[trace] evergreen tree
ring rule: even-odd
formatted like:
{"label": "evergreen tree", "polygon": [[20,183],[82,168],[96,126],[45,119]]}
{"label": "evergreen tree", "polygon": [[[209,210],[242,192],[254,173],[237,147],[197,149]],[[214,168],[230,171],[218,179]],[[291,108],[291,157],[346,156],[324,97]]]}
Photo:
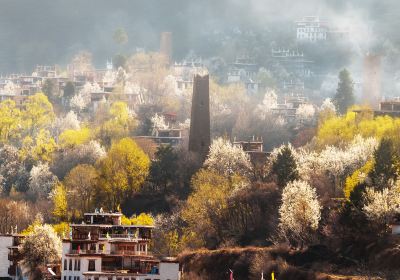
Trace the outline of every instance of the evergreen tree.
{"label": "evergreen tree", "polygon": [[394,180],[397,178],[397,174],[395,158],[395,153],[392,140],[387,138],[383,138],[380,143],[378,147],[374,153],[374,166],[369,175],[374,187],[380,189],[382,189],[388,186],[389,180]]}
{"label": "evergreen tree", "polygon": [[166,191],[168,186],[173,185],[174,181],[178,176],[177,172],[178,168],[177,164],[178,160],[178,155],[170,145],[163,145],[158,148],[156,154],[155,152],[156,159],[151,163],[150,172],[151,179],[155,185],[159,186],[164,188],[164,191]]}
{"label": "evergreen tree", "polygon": [[350,73],[345,69],[339,73],[339,80],[338,87],[336,93],[336,94],[333,99],[337,112],[341,114],[345,114],[348,108],[354,104],[354,93],[353,82],[351,78]]}
{"label": "evergreen tree", "polygon": [[74,96],[75,92],[75,87],[73,82],[69,81],[67,82],[66,83],[64,89],[64,93],[63,95],[65,99],[70,99]]}
{"label": "evergreen tree", "polygon": [[298,179],[299,175],[297,169],[297,165],[294,157],[291,150],[288,146],[285,146],[279,153],[276,160],[272,166],[272,171],[277,177],[277,182],[278,186],[283,187],[287,185],[287,183],[291,182]]}
{"label": "evergreen tree", "polygon": [[46,79],[42,87],[42,90],[43,92],[48,98],[53,103],[57,101],[59,97],[58,92],[57,86],[54,80],[50,79]]}

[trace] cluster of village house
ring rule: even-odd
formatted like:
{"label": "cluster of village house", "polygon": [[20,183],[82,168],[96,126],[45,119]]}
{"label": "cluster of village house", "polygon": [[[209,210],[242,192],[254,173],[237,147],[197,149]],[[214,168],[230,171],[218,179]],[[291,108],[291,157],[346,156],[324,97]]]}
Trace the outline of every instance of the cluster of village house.
{"label": "cluster of village house", "polygon": [[[122,212],[106,212],[97,209],[92,213],[85,213],[82,223],[70,225],[71,231],[68,237],[62,239],[62,255],[61,262],[57,264],[48,264],[43,273],[47,279],[76,280],[178,280],[180,276],[179,262],[172,258],[156,258],[150,250],[150,246],[152,238],[152,226],[131,225],[121,225]],[[192,117],[189,140],[189,151],[196,155],[203,157],[210,144],[210,127],[209,104],[204,102],[209,99],[209,76],[194,75],[193,82]],[[20,246],[24,236],[19,234],[7,234],[0,237],[0,279],[26,279],[22,261],[23,257],[20,250]],[[265,154],[262,149],[262,141],[257,139],[247,142],[234,142],[249,153],[254,161],[264,160]]]}
{"label": "cluster of village house", "polygon": [[[156,258],[149,249],[152,237],[152,226],[126,226],[121,224],[122,213],[107,213],[101,210],[96,210],[92,213],[86,213],[81,224],[72,224],[70,236],[62,240],[62,258],[60,264],[49,264],[43,273],[50,279],[73,280],[177,280],[180,276],[179,264],[172,258]],[[61,76],[55,66],[38,66],[32,75],[12,75],[0,78],[0,100],[13,99],[19,105],[23,105],[25,98],[41,90],[46,79],[52,79],[57,87],[62,90],[68,81],[72,81],[78,90],[88,83],[97,83],[101,91],[91,93],[91,108],[95,111],[96,103],[112,94],[113,83],[107,79],[114,70],[112,64],[108,63],[106,69],[78,72],[69,66],[66,76]],[[200,60],[172,64],[178,89],[193,90],[191,123],[189,141],[189,151],[204,154],[210,143],[210,129],[209,106],[200,106],[205,100],[209,100],[208,75],[202,77],[197,73],[204,73],[204,66]],[[15,233],[0,236],[0,279],[25,279],[21,262],[23,257],[20,252],[20,246],[24,236]],[[244,83],[248,93],[253,94],[259,90],[256,78],[259,68],[255,63],[247,59],[238,59],[231,65],[227,78],[228,83]],[[285,81],[282,88],[286,91],[284,102],[272,110],[290,121],[299,106],[307,103],[307,98],[303,95],[304,83],[300,81]],[[297,51],[279,49],[272,51],[272,56],[280,63],[301,77],[311,76],[312,72],[308,66],[313,63],[304,58],[303,54]],[[326,29],[325,23],[316,17],[309,17],[297,23],[297,39],[310,41],[327,40],[333,31]],[[183,137],[183,130],[177,127],[175,113],[164,114],[168,126],[156,129],[151,137],[157,145],[168,144],[175,146],[181,142]],[[254,137],[249,141],[234,141],[235,145],[239,146],[250,155],[253,164],[262,163],[266,158],[266,154],[263,150],[263,140]],[[374,112],[378,115],[400,116],[400,100],[384,101]],[[140,92],[125,92],[120,96],[133,108],[145,101]],[[374,71],[366,71],[366,76],[373,91],[369,93],[376,97],[379,92],[380,76]],[[374,70],[380,67],[379,59],[367,56],[366,63]],[[392,225],[393,234],[400,234],[400,225]],[[168,34],[162,35],[167,41],[161,49],[168,49]],[[339,36],[340,31],[336,30],[335,36]]]}
{"label": "cluster of village house", "polygon": [[[92,92],[88,110],[94,111],[102,100],[109,98],[113,91],[117,69],[113,69],[113,64],[108,61],[105,68],[97,69],[76,67],[73,63],[67,66],[67,70],[62,73],[56,66],[37,66],[31,74],[14,74],[0,77],[0,101],[7,99],[13,99],[18,105],[22,105],[27,97],[41,90],[46,80],[52,80],[57,92],[62,92],[67,82],[72,81],[77,92],[87,83],[98,85],[96,92]],[[278,89],[281,93],[279,103],[273,112],[282,116],[285,120],[290,121],[294,119],[294,113],[300,104],[307,103],[305,84],[306,79],[314,76],[314,62],[309,59],[300,51],[296,49],[277,48],[270,51],[271,62],[269,66],[271,70],[284,68],[290,77],[278,84]],[[227,84],[240,83],[244,85],[248,94],[257,94],[260,89],[259,73],[260,67],[254,60],[248,57],[239,57],[229,65],[224,79]],[[297,40],[315,42],[327,40],[331,38],[346,38],[350,31],[334,29],[318,17],[313,16],[304,18],[296,23]],[[170,64],[177,88],[181,90],[191,89],[193,84],[193,75],[207,71],[201,59],[193,59]],[[143,91],[126,87],[124,92],[119,94],[119,98],[127,103],[132,108],[147,102]],[[160,52],[171,58],[171,35],[168,31],[161,34]]]}

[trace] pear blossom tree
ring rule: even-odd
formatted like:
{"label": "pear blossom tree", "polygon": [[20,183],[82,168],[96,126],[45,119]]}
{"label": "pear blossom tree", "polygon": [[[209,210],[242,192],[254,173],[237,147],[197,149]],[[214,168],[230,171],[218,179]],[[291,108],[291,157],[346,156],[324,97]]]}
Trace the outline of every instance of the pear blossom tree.
{"label": "pear blossom tree", "polygon": [[65,130],[70,129],[75,130],[79,130],[80,128],[80,122],[76,113],[72,111],[69,111],[64,117],[60,117],[55,120],[53,127],[53,134],[58,135]]}
{"label": "pear blossom tree", "polygon": [[332,112],[336,114],[336,108],[334,104],[330,98],[326,98],[323,102],[320,108],[320,111],[328,111]]}
{"label": "pear blossom tree", "polygon": [[50,170],[48,163],[40,163],[32,168],[30,172],[29,183],[29,190],[34,196],[44,198],[48,196],[55,184],[57,183],[58,179]]}
{"label": "pear blossom tree", "polygon": [[25,237],[21,247],[22,256],[24,256],[23,263],[28,269],[32,279],[42,279],[40,275],[37,274],[39,267],[44,266],[49,263],[55,263],[59,261],[61,256],[62,246],[60,238],[58,237],[53,228],[49,225],[45,224],[46,225],[38,225],[34,226],[33,231]]}
{"label": "pear blossom tree", "polygon": [[315,188],[311,187],[307,182],[298,180],[297,181],[289,182],[283,190],[282,197],[282,203],[279,209],[279,229],[285,239],[295,246],[298,245],[302,248],[306,242],[309,242],[312,238],[313,234],[318,228],[321,217],[321,206],[318,200]]}
{"label": "pear blossom tree", "polygon": [[268,90],[265,94],[261,105],[260,103],[257,107],[257,113],[260,117],[260,119],[265,120],[266,116],[270,114],[271,110],[272,109],[277,107],[277,102],[278,98],[277,95],[274,90]]}
{"label": "pear blossom tree", "polygon": [[88,104],[80,93],[78,93],[72,97],[70,101],[70,105],[71,107],[79,112],[81,112],[85,107],[86,109],[87,104]]}
{"label": "pear blossom tree", "polygon": [[226,176],[230,176],[237,175],[246,176],[252,169],[251,162],[248,154],[244,152],[242,148],[234,145],[228,140],[221,137],[219,137],[212,142],[208,156],[204,164],[206,167],[217,172],[218,173]]}
{"label": "pear blossom tree", "polygon": [[372,187],[367,188],[364,195],[365,203],[363,207],[363,211],[368,219],[373,223],[381,226],[386,232],[390,223],[396,214],[400,214],[400,185],[398,181],[397,184],[388,188],[385,188],[381,191],[377,190]]}
{"label": "pear blossom tree", "polygon": [[91,83],[87,82],[79,92],[85,103],[85,107],[90,103],[91,99],[91,95],[92,93],[101,92],[102,90],[98,83]]}
{"label": "pear blossom tree", "polygon": [[153,128],[158,129],[166,129],[168,128],[168,124],[165,121],[165,119],[163,115],[159,115],[156,113],[151,119],[152,125],[153,123]]}
{"label": "pear blossom tree", "polygon": [[[351,174],[356,170],[362,167],[368,160],[372,159],[374,151],[378,145],[377,139],[372,137],[364,138],[358,135],[354,138],[352,142],[342,148],[334,146],[326,146],[322,151],[311,151],[306,148],[295,149],[291,144],[287,145],[296,161],[297,168],[301,179],[306,181],[310,181],[312,176],[317,175],[321,175],[328,176],[333,183],[334,189],[334,193],[341,188],[347,176]],[[277,156],[286,145],[282,145],[271,152],[270,158],[267,169],[271,170],[272,165],[276,160]]]}
{"label": "pear blossom tree", "polygon": [[315,107],[311,104],[301,104],[297,110],[296,111],[296,116],[300,121],[307,122],[312,121],[314,117],[316,112]]}
{"label": "pear blossom tree", "polygon": [[4,87],[3,92],[7,95],[12,95],[16,94],[16,92],[18,88],[12,81],[7,81]]}

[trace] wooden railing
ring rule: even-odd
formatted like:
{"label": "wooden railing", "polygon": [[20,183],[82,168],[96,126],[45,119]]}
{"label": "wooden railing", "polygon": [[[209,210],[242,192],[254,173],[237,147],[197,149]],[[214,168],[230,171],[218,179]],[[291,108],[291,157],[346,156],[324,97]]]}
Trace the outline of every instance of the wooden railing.
{"label": "wooden railing", "polygon": [[152,252],[148,251],[143,251],[125,250],[113,250],[109,253],[112,255],[134,255],[147,256],[151,256],[152,254]]}
{"label": "wooden railing", "polygon": [[85,250],[79,249],[81,250],[75,250],[71,249],[69,253],[72,254],[106,254],[107,252],[103,250]]}
{"label": "wooden railing", "polygon": [[148,251],[144,251],[126,250],[86,250],[79,249],[81,250],[75,250],[71,249],[70,251],[69,249],[69,254],[97,254],[116,255],[128,255],[147,256],[152,256],[152,252]]}

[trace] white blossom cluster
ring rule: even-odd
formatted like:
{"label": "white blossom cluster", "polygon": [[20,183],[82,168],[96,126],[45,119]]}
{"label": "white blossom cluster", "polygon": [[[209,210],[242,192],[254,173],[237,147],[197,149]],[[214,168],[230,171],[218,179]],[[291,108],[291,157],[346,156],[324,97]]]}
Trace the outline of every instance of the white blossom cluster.
{"label": "white blossom cluster", "polygon": [[316,111],[314,106],[311,104],[301,104],[296,111],[296,117],[301,120],[304,121],[309,121],[313,119],[315,115]]}
{"label": "white blossom cluster", "polygon": [[331,99],[329,98],[328,98],[324,100],[320,108],[320,111],[332,111],[330,112],[336,113],[336,108]]}
{"label": "white blossom cluster", "polygon": [[365,192],[365,200],[366,202],[363,208],[363,210],[366,215],[368,219],[374,222],[382,222],[388,225],[395,214],[400,214],[400,184],[398,183],[394,186],[387,188],[385,188],[381,191],[373,189],[375,188],[368,187]]}
{"label": "white blossom cluster", "polygon": [[30,172],[29,185],[29,190],[34,194],[40,197],[47,197],[58,180],[56,176],[51,172],[48,163],[40,163],[37,165],[33,166]]}
{"label": "white blossom cluster", "polygon": [[283,189],[282,198],[282,203],[279,209],[279,228],[285,233],[289,235],[300,236],[307,233],[310,230],[317,230],[319,222],[321,218],[321,206],[317,198],[316,190],[304,181],[294,181],[287,184],[287,186]]}
{"label": "white blossom cluster", "polygon": [[[296,149],[291,145],[288,145],[296,161],[299,174],[303,180],[309,180],[311,175],[324,173],[337,178],[349,175],[357,169],[362,167],[368,160],[372,158],[374,152],[378,145],[378,141],[374,137],[364,138],[358,135],[354,138],[352,142],[342,148],[334,146],[327,146],[321,152],[314,151],[310,151],[304,148]],[[284,146],[283,145],[271,151],[270,162],[274,162],[278,154]]]}
{"label": "white blossom cluster", "polygon": [[262,103],[258,105],[256,111],[260,118],[260,119],[265,120],[273,108],[277,108],[278,103],[278,99],[277,95],[274,90],[270,90],[265,93]]}
{"label": "white blossom cluster", "polygon": [[76,113],[72,111],[69,111],[64,117],[60,117],[55,120],[53,127],[54,131],[58,134],[68,129],[77,130],[81,129],[80,128],[80,122]]}
{"label": "white blossom cluster", "polygon": [[155,129],[166,129],[168,128],[168,124],[165,121],[165,120],[164,116],[160,115],[159,115],[156,113],[151,119],[152,124]]}
{"label": "white blossom cluster", "polygon": [[167,75],[164,79],[161,85],[161,88],[164,94],[171,97],[175,97],[180,96],[182,95],[182,91],[178,88],[177,83],[176,77],[172,75]]}
{"label": "white blossom cluster", "polygon": [[249,155],[240,147],[233,145],[229,140],[219,137],[212,142],[208,156],[205,162],[205,166],[219,173],[224,175],[229,176],[236,174],[242,175],[246,175],[252,168],[250,161]]}
{"label": "white blossom cluster", "polygon": [[79,111],[87,107],[91,100],[91,94],[97,92],[101,92],[102,90],[98,83],[94,83],[86,82],[82,89],[76,94],[72,97],[70,103],[71,107],[76,109]]}
{"label": "white blossom cluster", "polygon": [[7,81],[3,89],[3,93],[7,95],[13,95],[17,93],[18,87],[19,86],[15,85],[12,81]]}
{"label": "white blossom cluster", "polygon": [[44,265],[48,263],[56,262],[60,260],[62,249],[62,244],[60,239],[57,235],[52,226],[46,224],[44,225],[39,225],[35,226],[32,233],[26,236],[22,245],[22,250],[24,258],[24,263],[33,271],[40,265]]}

